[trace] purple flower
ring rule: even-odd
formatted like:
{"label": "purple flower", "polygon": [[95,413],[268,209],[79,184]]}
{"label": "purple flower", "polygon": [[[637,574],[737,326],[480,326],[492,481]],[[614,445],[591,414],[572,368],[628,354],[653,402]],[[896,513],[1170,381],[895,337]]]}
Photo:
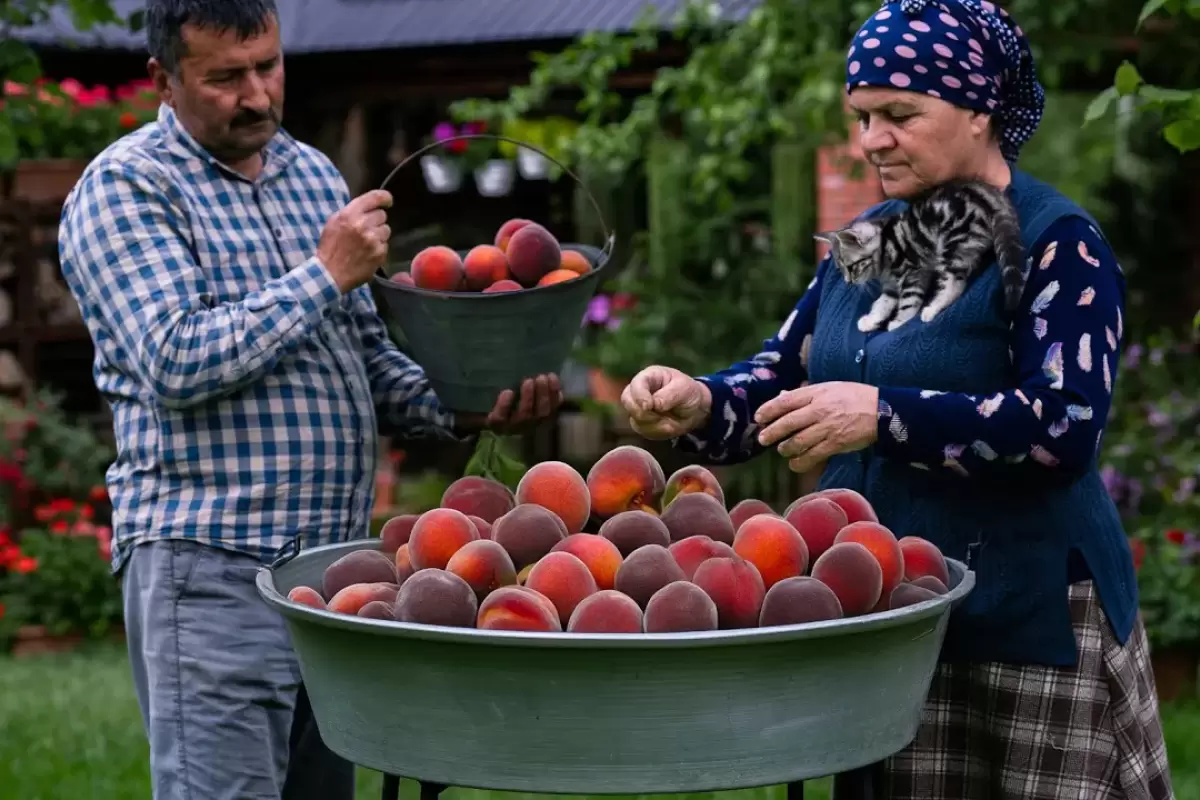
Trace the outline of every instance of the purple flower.
{"label": "purple flower", "polygon": [[1150,362],[1155,366],[1161,365],[1164,361],[1165,354],[1161,348],[1154,348],[1150,354]]}
{"label": "purple flower", "polygon": [[1197,485],[1197,478],[1189,476],[1182,479],[1174,494],[1174,502],[1181,504],[1186,503],[1195,493]]}
{"label": "purple flower", "polygon": [[456,131],[452,123],[446,122],[441,122],[436,125],[433,131],[433,137],[435,141],[441,142],[456,136]]}
{"label": "purple flower", "polygon": [[1171,423],[1171,416],[1156,406],[1151,406],[1146,417],[1147,421],[1152,427],[1160,429],[1168,427]]}
{"label": "purple flower", "polygon": [[1126,350],[1124,368],[1131,370],[1136,369],[1144,353],[1144,349],[1142,345],[1138,344],[1133,344]]}
{"label": "purple flower", "polygon": [[1101,469],[1100,474],[1104,487],[1112,499],[1116,502],[1122,493],[1126,482],[1124,477],[1116,468],[1107,464]]}
{"label": "purple flower", "polygon": [[611,316],[611,301],[609,297],[605,295],[596,295],[588,303],[586,319],[590,322],[599,325],[607,323]]}

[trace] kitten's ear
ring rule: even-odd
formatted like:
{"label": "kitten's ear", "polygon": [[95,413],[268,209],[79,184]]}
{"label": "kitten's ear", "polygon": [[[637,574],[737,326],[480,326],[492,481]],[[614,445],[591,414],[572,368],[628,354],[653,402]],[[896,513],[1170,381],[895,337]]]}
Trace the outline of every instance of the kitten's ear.
{"label": "kitten's ear", "polygon": [[814,240],[822,242],[831,245],[833,244],[837,235],[837,231],[828,231],[826,232],[819,232],[814,235]]}

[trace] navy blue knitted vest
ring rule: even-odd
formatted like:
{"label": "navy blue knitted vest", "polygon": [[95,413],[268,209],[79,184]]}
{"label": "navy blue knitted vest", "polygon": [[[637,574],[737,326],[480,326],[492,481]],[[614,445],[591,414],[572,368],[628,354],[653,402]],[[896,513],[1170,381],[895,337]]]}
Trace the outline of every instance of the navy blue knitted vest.
{"label": "navy blue knitted vest", "polygon": [[[962,477],[947,469],[922,470],[881,457],[871,449],[831,458],[820,488],[843,487],[859,490],[873,504],[882,522],[898,535],[919,535],[937,544],[947,556],[968,562],[977,575],[977,586],[950,619],[942,660],[1073,665],[1077,656],[1066,588],[1071,581],[1092,578],[1116,638],[1125,643],[1137,616],[1137,587],[1121,522],[1100,478],[1094,458],[1085,472],[1051,477],[1052,471],[1034,464],[1017,465],[1002,477]],[[967,287],[962,296],[930,323],[864,334],[854,324],[878,295],[878,285],[847,285],[836,268],[827,271],[808,363],[811,382],[844,381],[985,395],[1016,387],[1008,353],[1010,328],[1004,317],[998,267],[994,264]],[[1026,250],[1031,250],[1048,226],[1061,217],[1077,215],[1095,224],[1086,212],[1055,189],[1015,170],[1010,193],[1019,215]],[[865,212],[864,217],[904,208],[900,201],[888,201]]]}

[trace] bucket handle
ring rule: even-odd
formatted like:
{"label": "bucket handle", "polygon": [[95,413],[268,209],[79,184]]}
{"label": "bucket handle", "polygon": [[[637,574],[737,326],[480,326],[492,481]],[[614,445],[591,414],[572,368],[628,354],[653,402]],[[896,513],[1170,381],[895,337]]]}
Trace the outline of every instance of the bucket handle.
{"label": "bucket handle", "polygon": [[[428,151],[456,140],[487,139],[507,142],[533,151],[548,159],[560,168],[582,188],[595,213],[605,239],[602,250],[610,257],[615,240],[604,220],[600,206],[591,191],[583,181],[560,161],[543,150],[533,145],[505,136],[493,134],[459,134],[429,143],[409,154],[396,165],[382,182],[379,188],[384,190],[401,169]],[[377,271],[382,273],[382,266]]]}

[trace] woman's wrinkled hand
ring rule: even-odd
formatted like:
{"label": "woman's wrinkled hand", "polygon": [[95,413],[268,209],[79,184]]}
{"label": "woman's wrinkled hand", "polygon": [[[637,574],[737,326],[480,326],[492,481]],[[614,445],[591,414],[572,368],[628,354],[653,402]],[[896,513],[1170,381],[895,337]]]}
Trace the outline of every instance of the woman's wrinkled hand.
{"label": "woman's wrinkled hand", "polygon": [[629,414],[631,427],[640,435],[652,441],[679,437],[705,424],[709,418],[711,407],[711,393],[704,384],[674,368],[656,365],[648,367],[637,373],[623,391],[620,401],[623,408]]}
{"label": "woman's wrinkled hand", "polygon": [[776,451],[789,460],[789,468],[796,473],[808,472],[834,455],[860,450],[873,444],[877,439],[878,389],[872,386],[850,382],[826,382],[784,392],[761,406],[755,415],[755,422],[763,426],[758,435],[758,442],[764,446],[778,445]]}

